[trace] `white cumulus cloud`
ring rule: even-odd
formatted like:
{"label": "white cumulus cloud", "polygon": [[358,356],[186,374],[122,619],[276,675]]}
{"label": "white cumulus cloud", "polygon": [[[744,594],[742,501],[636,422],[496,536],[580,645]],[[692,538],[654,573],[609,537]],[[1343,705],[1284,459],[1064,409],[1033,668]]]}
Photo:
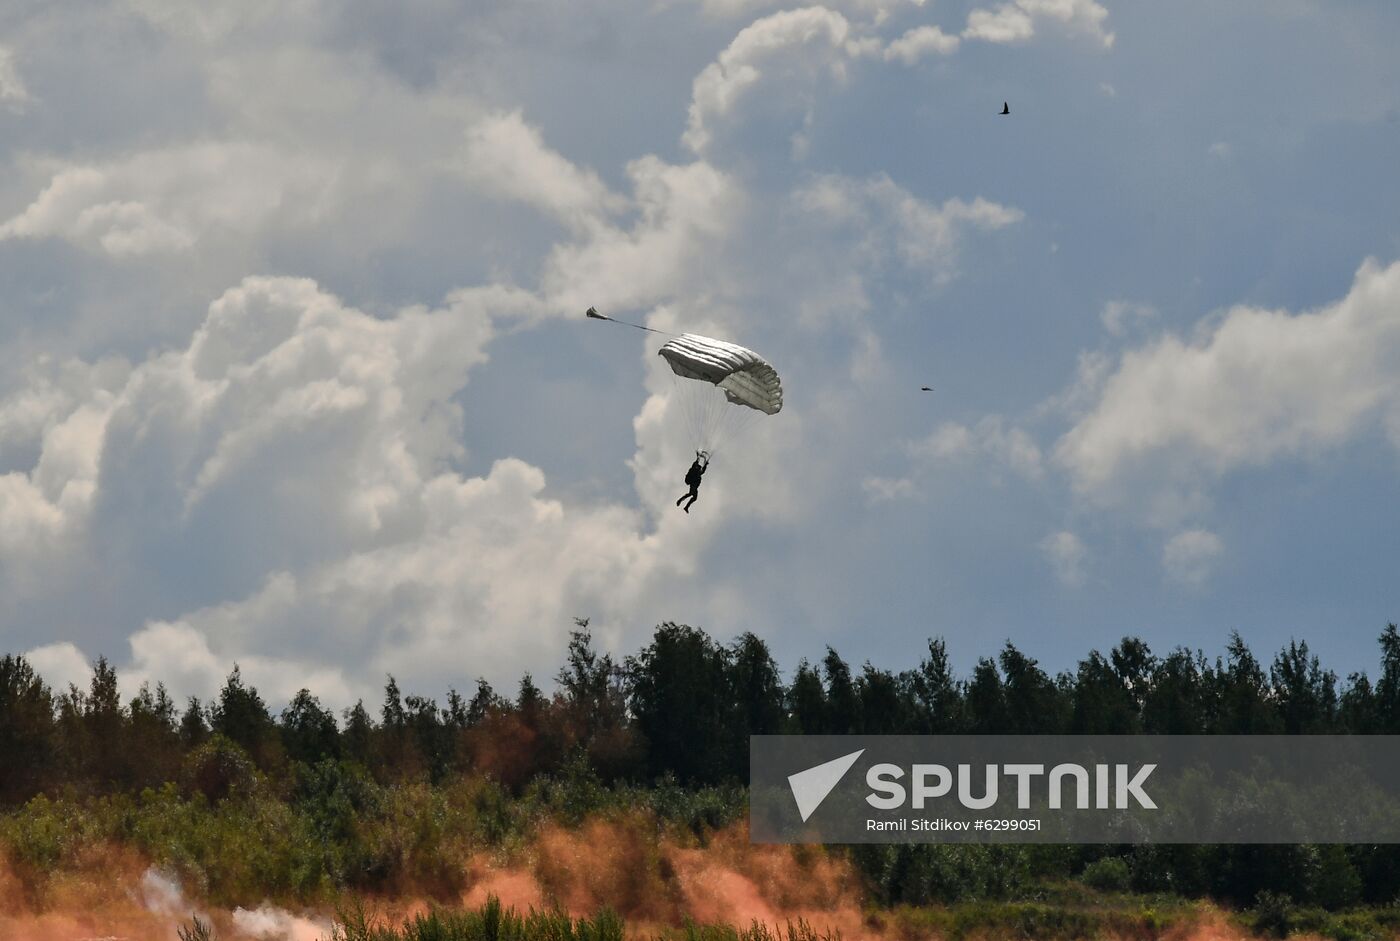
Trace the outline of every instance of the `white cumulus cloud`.
{"label": "white cumulus cloud", "polygon": [[[21,468],[0,478],[0,563],[7,611],[76,596],[100,604],[91,583],[138,602],[135,612],[181,607],[194,571],[207,601],[169,617],[151,617],[128,637],[130,656],[117,662],[126,688],[161,680],[177,693],[209,694],[234,663],[274,701],[310,685],[329,702],[344,706],[391,672],[445,684],[478,671],[505,678],[554,660],[573,614],[586,611],[606,637],[635,624],[636,607],[672,579],[693,574],[699,553],[729,512],[756,518],[792,512],[776,462],[801,422],[800,410],[742,457],[754,467],[707,485],[705,519],[668,514],[687,446],[663,364],[649,356],[648,399],[635,423],[639,449],[633,463],[641,504],[564,500],[551,494],[544,472],[519,458],[501,458],[476,477],[454,469],[462,453],[460,396],[500,325],[542,316],[543,301],[506,286],[459,290],[439,309],[408,308],[381,319],[357,311],[305,278],[248,278],[216,300],[185,348],[156,353],[133,367],[71,365],[34,374],[33,384],[0,402]],[[34,651],[36,664],[61,682],[85,676],[87,657],[117,652],[65,640]]]}
{"label": "white cumulus cloud", "polygon": [[30,649],[23,656],[38,674],[42,676],[48,685],[57,691],[66,691],[70,685],[86,690],[92,675],[91,664],[79,649],[70,642],[61,642]]}
{"label": "white cumulus cloud", "polygon": [[1109,11],[1094,0],[1015,0],[992,9],[978,8],[970,11],[963,38],[999,43],[1025,42],[1035,35],[1037,24],[1043,21],[1051,21],[1059,24],[1068,31],[1091,36],[1105,48],[1112,47],[1115,38],[1113,33],[1104,28]]}
{"label": "white cumulus cloud", "polygon": [[1216,534],[1204,529],[1193,529],[1178,533],[1165,544],[1162,555],[1162,563],[1165,574],[1169,580],[1188,587],[1198,587],[1208,579],[1224,549],[1223,542]]}
{"label": "white cumulus cloud", "polygon": [[1084,584],[1086,574],[1087,548],[1081,539],[1072,531],[1060,531],[1050,534],[1041,541],[1040,549],[1060,582],[1069,587],[1078,587]]}
{"label": "white cumulus cloud", "polygon": [[620,212],[627,207],[627,201],[607,188],[594,172],[582,170],[545,145],[540,131],[526,124],[520,111],[491,115],[468,128],[461,169],[467,179],[491,194],[524,202],[553,215],[573,227],[585,227],[610,213]]}
{"label": "white cumulus cloud", "polygon": [[938,204],[923,200],[899,186],[884,173],[862,180],[836,175],[821,175],[794,191],[794,205],[826,224],[846,230],[858,238],[861,253],[873,261],[890,255],[912,267],[929,272],[939,282],[946,282],[956,275],[958,248],[968,231],[994,231],[1022,221],[1023,212],[976,196],[971,202],[955,197]]}
{"label": "white cumulus cloud", "polygon": [[205,233],[221,229],[245,233],[262,225],[274,215],[292,224],[314,220],[333,183],[335,168],[312,158],[286,153],[270,146],[236,141],[202,143],[143,153],[106,164],[69,166],[56,172],[46,187],[24,211],[0,224],[0,239],[59,237],[118,257],[189,250]]}
{"label": "white cumulus cloud", "polygon": [[[839,9],[851,16],[868,16],[877,24],[883,22],[900,7],[923,7],[928,0],[828,0],[824,5],[834,9]],[[702,0],[702,8],[709,15],[719,17],[736,17],[752,15],[760,11],[782,5],[782,0]]]}
{"label": "white cumulus cloud", "polygon": [[628,226],[603,224],[593,226],[584,239],[555,246],[546,260],[541,282],[544,294],[557,310],[579,312],[591,305],[603,310],[641,307],[667,300],[685,291],[688,286],[707,283],[715,253],[724,249],[724,238],[740,220],[744,192],[730,176],[704,161],[674,166],[652,155],[632,161],[627,168],[634,190],[635,219]]}
{"label": "white cumulus cloud", "polygon": [[903,476],[893,478],[872,476],[865,479],[862,486],[868,497],[875,502],[916,497],[922,492],[924,484],[939,471],[959,466],[978,465],[995,472],[1009,470],[1025,480],[1038,481],[1045,475],[1045,461],[1040,447],[1026,431],[1008,423],[999,415],[986,416],[973,426],[952,422],[944,423],[926,437],[906,444],[905,449],[909,457],[909,468]]}
{"label": "white cumulus cloud", "polygon": [[1194,494],[1224,473],[1285,458],[1313,455],[1341,446],[1370,428],[1383,427],[1400,448],[1400,262],[1384,267],[1370,259],[1361,266],[1347,295],[1337,302],[1303,313],[1240,306],[1201,326],[1191,338],[1167,335],[1122,354],[1109,370],[1095,370],[1097,387],[1091,397],[1083,388],[1077,395],[1086,410],[1055,447],[1055,460],[1069,472],[1078,491],[1098,501],[1113,502],[1142,498],[1167,505],[1190,505]]}
{"label": "white cumulus cloud", "polygon": [[887,61],[898,60],[910,66],[926,55],[947,55],[957,50],[959,43],[959,37],[942,33],[940,28],[934,25],[927,25],[909,30],[886,46],[883,55]]}
{"label": "white cumulus cloud", "polygon": [[12,49],[0,45],[0,105],[12,110],[20,110],[31,98],[19,74]]}
{"label": "white cumulus cloud", "polygon": [[803,76],[807,83],[824,72],[842,78],[848,58],[866,48],[858,44],[847,46],[852,39],[851,25],[840,12],[816,6],[769,14],[741,30],[721,54],[694,79],[683,143],[696,153],[704,153],[712,141],[716,124],[734,113],[739,104],[767,74],[795,74]]}
{"label": "white cumulus cloud", "polygon": [[1155,318],[1157,313],[1151,305],[1123,300],[1113,300],[1106,303],[1101,313],[1101,321],[1108,332],[1115,337],[1122,336],[1136,325]]}

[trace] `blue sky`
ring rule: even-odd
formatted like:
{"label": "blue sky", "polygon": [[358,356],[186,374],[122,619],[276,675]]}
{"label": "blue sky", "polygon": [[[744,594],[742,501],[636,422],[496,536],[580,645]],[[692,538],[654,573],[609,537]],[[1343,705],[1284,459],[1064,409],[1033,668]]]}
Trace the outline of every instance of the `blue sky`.
{"label": "blue sky", "polygon": [[[663,619],[699,624],[723,640],[750,629],[769,641],[786,669],[832,645],[851,661],[903,668],[938,634],[964,670],[1009,639],[1054,671],[1134,633],[1162,652],[1181,644],[1216,654],[1236,629],[1265,657],[1296,636],[1341,673],[1372,667],[1379,629],[1400,615],[1400,221],[1400,12],[1390,3],[841,0],[805,7],[760,0],[416,5],[130,1],[11,5],[0,20],[0,641],[64,684],[106,654],[132,689],[147,679],[206,696],[235,662],[276,702],[305,684],[335,705],[376,697],[386,672],[424,692],[554,673],[574,615],[591,617],[601,644],[627,654]],[[673,508],[691,447],[651,336],[581,319],[588,305],[661,329],[719,335],[759,349],[783,374],[787,404],[720,456],[690,517]]]}

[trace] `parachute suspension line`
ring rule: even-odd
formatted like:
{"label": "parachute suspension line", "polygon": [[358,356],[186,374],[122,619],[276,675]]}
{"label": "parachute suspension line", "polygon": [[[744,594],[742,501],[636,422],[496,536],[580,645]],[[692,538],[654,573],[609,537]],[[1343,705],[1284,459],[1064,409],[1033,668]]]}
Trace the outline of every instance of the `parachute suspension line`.
{"label": "parachute suspension line", "polygon": [[723,394],[717,387],[682,378],[672,373],[674,399],[682,414],[690,445],[697,450],[713,451],[719,419],[722,414],[716,403],[716,398],[723,402]]}
{"label": "parachute suspension line", "polygon": [[699,443],[702,450],[713,451],[719,444],[718,439],[726,404],[722,392],[715,386],[702,386],[697,383],[696,388],[700,411]]}
{"label": "parachute suspension line", "polygon": [[676,334],[643,325],[621,320],[598,313],[595,307],[591,307],[585,312],[585,316],[590,319],[596,319],[627,326],[665,336],[674,337],[678,335]]}
{"label": "parachute suspension line", "polygon": [[717,435],[720,440],[716,442],[716,448],[727,443],[731,440],[738,440],[761,413],[747,407],[735,407],[724,400],[725,410],[720,419],[721,423],[721,428]]}
{"label": "parachute suspension line", "polygon": [[727,342],[692,334],[686,334],[664,343],[659,352],[671,368],[675,422],[683,422],[690,447],[714,455],[729,437],[747,426],[757,414],[774,415],[782,408],[781,386],[773,368],[753,351]]}
{"label": "parachute suspension line", "polygon": [[726,438],[738,438],[744,434],[761,413],[755,410],[747,408],[737,410],[738,414],[729,418],[729,426],[725,433]]}
{"label": "parachute suspension line", "polygon": [[682,378],[672,373],[673,398],[692,447],[706,452],[711,458],[753,423],[760,413],[755,410],[731,403],[723,390],[715,385]]}
{"label": "parachute suspension line", "polygon": [[706,449],[713,453],[726,443],[738,411],[748,410],[731,404],[718,386],[711,386],[703,397],[706,405],[706,426],[704,430],[707,444]]}
{"label": "parachute suspension line", "polygon": [[716,422],[712,399],[719,390],[713,386],[699,384],[682,378],[672,373],[673,397],[682,418],[688,445],[697,450],[712,451],[715,443],[713,433]]}

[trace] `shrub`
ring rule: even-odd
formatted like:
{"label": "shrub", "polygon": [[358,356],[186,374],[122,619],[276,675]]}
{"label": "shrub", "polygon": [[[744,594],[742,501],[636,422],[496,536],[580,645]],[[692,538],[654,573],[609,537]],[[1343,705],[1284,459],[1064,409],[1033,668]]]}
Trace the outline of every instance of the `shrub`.
{"label": "shrub", "polygon": [[243,748],[221,735],[214,735],[211,739],[191,752],[185,760],[182,771],[183,782],[188,790],[200,793],[212,801],[233,797],[249,796],[254,792],[257,782],[256,766]]}
{"label": "shrub", "polygon": [[1130,887],[1131,875],[1127,861],[1120,857],[1106,857],[1090,863],[1084,870],[1081,878],[1084,883],[1092,888],[1107,892],[1124,892]]}
{"label": "shrub", "polygon": [[197,916],[193,916],[191,926],[178,926],[177,931],[179,941],[214,941],[214,936],[211,925]]}
{"label": "shrub", "polygon": [[1278,938],[1286,938],[1291,932],[1293,927],[1294,909],[1291,897],[1285,894],[1271,892],[1266,890],[1258,893],[1252,915],[1253,927],[1256,932]]}

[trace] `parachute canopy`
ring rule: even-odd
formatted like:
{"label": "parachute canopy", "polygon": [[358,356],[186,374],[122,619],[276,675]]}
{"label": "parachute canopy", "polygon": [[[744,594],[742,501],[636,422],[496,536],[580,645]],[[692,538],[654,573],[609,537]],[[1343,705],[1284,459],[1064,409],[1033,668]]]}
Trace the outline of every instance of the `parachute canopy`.
{"label": "parachute canopy", "polygon": [[775,369],[757,353],[739,345],[695,334],[685,334],[664,344],[658,351],[678,377],[706,382],[718,387],[729,402],[772,415],[782,409],[782,391],[780,379]]}

